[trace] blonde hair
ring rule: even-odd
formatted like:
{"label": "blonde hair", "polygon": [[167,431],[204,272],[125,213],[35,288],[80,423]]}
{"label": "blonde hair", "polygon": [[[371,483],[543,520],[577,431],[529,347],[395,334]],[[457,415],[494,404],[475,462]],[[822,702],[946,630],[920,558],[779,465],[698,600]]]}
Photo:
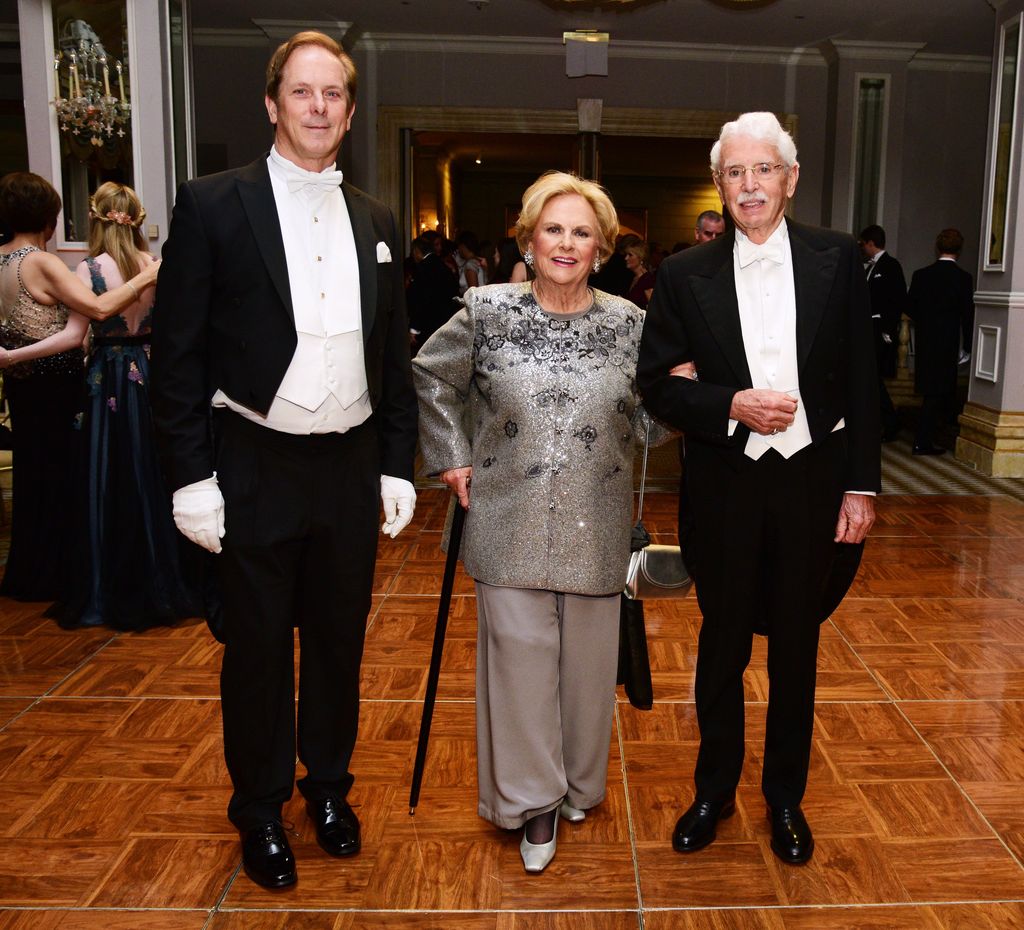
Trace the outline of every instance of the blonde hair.
{"label": "blonde hair", "polygon": [[115,182],[106,182],[100,186],[90,200],[88,245],[91,258],[106,253],[114,260],[123,279],[127,281],[139,273],[141,266],[139,253],[148,253],[148,244],[140,228],[146,216],[146,212],[134,190],[128,186]]}
{"label": "blonde hair", "polygon": [[645,242],[641,241],[636,243],[632,243],[626,246],[624,250],[625,255],[632,254],[640,261],[643,266],[649,269],[650,265],[650,252]]}
{"label": "blonde hair", "polygon": [[548,171],[539,177],[523,194],[521,211],[515,227],[515,239],[524,255],[529,248],[537,224],[545,206],[552,198],[563,195],[574,194],[583,197],[593,209],[598,221],[598,240],[599,256],[602,264],[612,255],[619,227],[616,211],[606,191],[596,182],[579,178],[573,174],[556,171]]}

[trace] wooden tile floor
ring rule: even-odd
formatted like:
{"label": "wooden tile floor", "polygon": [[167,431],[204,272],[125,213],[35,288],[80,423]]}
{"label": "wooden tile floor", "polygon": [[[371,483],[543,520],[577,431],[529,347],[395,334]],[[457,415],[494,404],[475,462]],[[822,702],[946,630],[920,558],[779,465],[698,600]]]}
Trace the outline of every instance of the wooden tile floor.
{"label": "wooden tile floor", "polygon": [[[694,600],[648,603],[647,614],[657,705],[647,713],[619,701],[610,746],[609,799],[580,826],[561,825],[558,856],[544,875],[529,877],[521,870],[517,836],[497,830],[476,817],[473,700],[474,602],[470,580],[459,576],[423,797],[414,819],[407,812],[408,789],[442,567],[438,545],[445,501],[440,490],[423,490],[414,527],[382,546],[363,674],[364,706],[352,797],[364,825],[364,851],[350,863],[327,858],[316,845],[300,802],[288,806],[301,878],[293,891],[267,893],[240,874],[237,840],[223,814],[229,790],[220,748],[218,693],[219,648],[200,623],[135,636],[94,629],[67,633],[40,616],[44,605],[0,604],[0,930],[346,930],[369,927],[420,930],[897,930],[1007,930],[1024,925],[1024,505],[1006,497],[882,497],[879,524],[853,591],[822,632],[815,750],[805,808],[818,840],[815,856],[805,868],[782,867],[771,854],[758,783],[767,686],[763,641],[758,641],[747,679],[749,749],[736,816],[724,823],[714,846],[684,859],[669,848],[672,825],[689,800],[697,737],[691,685],[699,616]],[[664,542],[674,537],[676,497],[663,493],[650,498],[648,527]]]}

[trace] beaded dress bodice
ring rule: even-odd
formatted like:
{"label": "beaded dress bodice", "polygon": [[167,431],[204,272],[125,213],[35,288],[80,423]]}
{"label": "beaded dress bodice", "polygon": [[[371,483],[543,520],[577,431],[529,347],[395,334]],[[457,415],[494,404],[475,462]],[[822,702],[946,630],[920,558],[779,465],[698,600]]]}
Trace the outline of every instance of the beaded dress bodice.
{"label": "beaded dress bodice", "polygon": [[[67,322],[69,311],[65,305],[59,302],[52,305],[43,304],[34,299],[25,287],[21,275],[21,263],[25,256],[40,249],[28,246],[6,254],[0,254],[0,345],[8,349],[15,349],[38,341],[63,330]],[[81,371],[83,356],[81,350],[76,349],[34,361],[11,366],[5,372],[6,377],[23,378],[35,373]]]}

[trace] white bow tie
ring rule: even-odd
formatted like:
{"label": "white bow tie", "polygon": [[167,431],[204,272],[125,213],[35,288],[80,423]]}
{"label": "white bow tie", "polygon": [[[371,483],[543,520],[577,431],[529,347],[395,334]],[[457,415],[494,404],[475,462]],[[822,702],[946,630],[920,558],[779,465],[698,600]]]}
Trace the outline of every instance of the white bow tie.
{"label": "white bow tie", "polygon": [[762,244],[756,244],[747,239],[737,239],[740,268],[744,268],[757,260],[769,260],[781,266],[784,262],[784,242],[778,239],[772,239]]}
{"label": "white bow tie", "polygon": [[326,193],[338,189],[343,179],[343,173],[339,170],[329,170],[318,173],[304,171],[298,168],[286,171],[286,181],[289,192],[293,194],[302,191]]}

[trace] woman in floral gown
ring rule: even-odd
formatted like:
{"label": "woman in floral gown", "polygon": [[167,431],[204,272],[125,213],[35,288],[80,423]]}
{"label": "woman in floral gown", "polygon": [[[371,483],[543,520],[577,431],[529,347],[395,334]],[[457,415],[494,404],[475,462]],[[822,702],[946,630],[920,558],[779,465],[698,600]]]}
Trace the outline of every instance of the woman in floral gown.
{"label": "woman in floral gown", "polygon": [[[116,317],[92,324],[92,348],[86,375],[86,401],[81,424],[85,457],[85,477],[78,522],[80,535],[65,592],[51,612],[63,627],[104,624],[120,630],[137,630],[202,614],[197,568],[173,523],[170,500],[157,460],[148,394],[150,334],[155,291],[151,290]],[[110,181],[99,188],[91,201],[89,241],[90,256],[78,266],[77,274],[98,295],[117,287],[135,271],[153,261],[141,230],[146,212],[132,188]]]}

